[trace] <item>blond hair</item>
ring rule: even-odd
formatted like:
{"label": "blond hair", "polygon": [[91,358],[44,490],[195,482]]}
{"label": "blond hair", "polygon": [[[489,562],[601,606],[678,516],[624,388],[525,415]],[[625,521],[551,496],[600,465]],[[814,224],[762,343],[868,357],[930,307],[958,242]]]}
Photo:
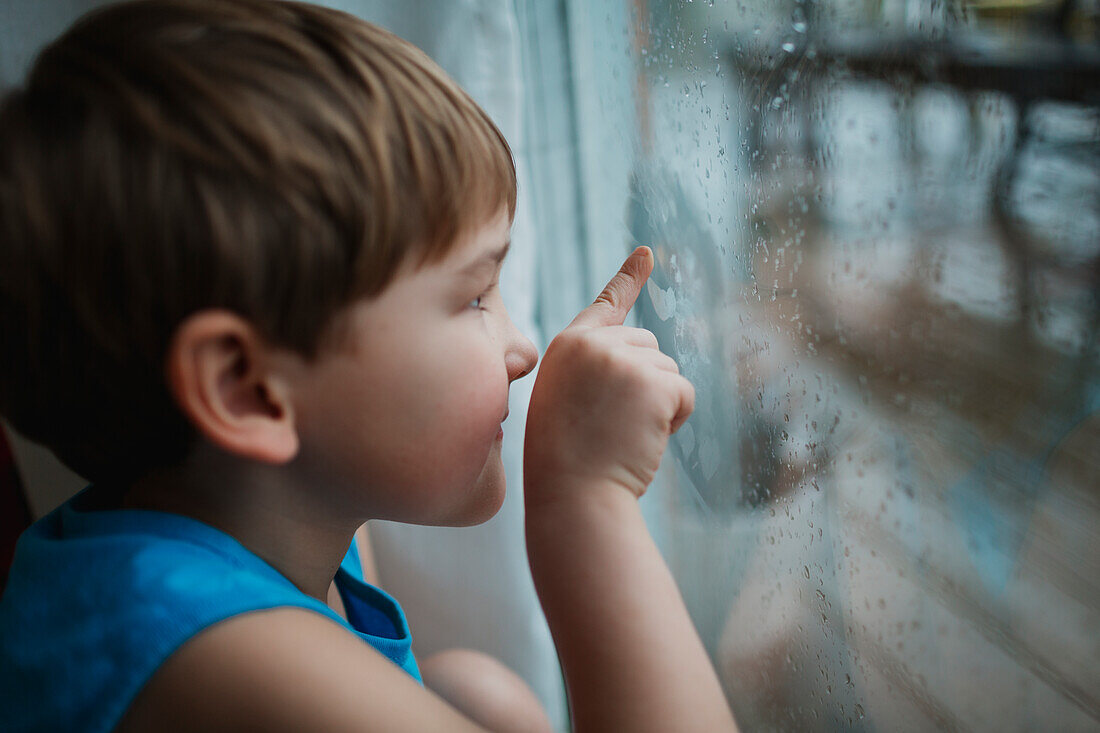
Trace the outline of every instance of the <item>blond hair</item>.
{"label": "blond hair", "polygon": [[0,413],[29,437],[48,445],[67,465],[91,480],[122,480],[183,459],[196,436],[170,398],[163,376],[163,359],[173,331],[188,314],[210,307],[231,309],[250,321],[269,342],[315,358],[323,335],[346,304],[381,293],[404,261],[437,261],[460,234],[515,205],[515,171],[507,143],[484,111],[420,50],[379,28],[338,11],[302,3],[258,0],[141,0],[101,9],[83,18],[39,56],[25,85],[0,102]]}

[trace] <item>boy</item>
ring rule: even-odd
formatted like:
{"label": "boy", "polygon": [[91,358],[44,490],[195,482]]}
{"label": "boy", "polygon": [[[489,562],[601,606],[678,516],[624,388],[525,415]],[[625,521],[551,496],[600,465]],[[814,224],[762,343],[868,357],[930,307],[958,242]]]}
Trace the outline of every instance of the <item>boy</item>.
{"label": "boy", "polygon": [[[505,488],[499,449],[509,383],[532,371],[538,355],[507,319],[496,283],[515,206],[515,174],[507,144],[483,112],[422,53],[382,30],[323,7],[258,0],[147,0],[103,10],[82,20],[42,54],[26,82],[0,108],[0,412],[93,484],[24,534],[0,610],[0,716],[12,730],[413,730],[536,729],[546,721],[522,705],[523,687],[484,659],[462,655],[440,663],[438,696],[421,685],[403,616],[393,599],[357,579],[351,538],[368,518],[443,525],[482,523],[499,508]],[[650,252],[640,247],[592,304],[548,348],[533,391],[524,445],[529,564],[563,663],[576,730],[720,730],[734,727],[719,684],[637,508],[670,436],[691,413],[694,392],[647,331],[621,326],[653,264]],[[497,698],[463,676],[499,682]]]}

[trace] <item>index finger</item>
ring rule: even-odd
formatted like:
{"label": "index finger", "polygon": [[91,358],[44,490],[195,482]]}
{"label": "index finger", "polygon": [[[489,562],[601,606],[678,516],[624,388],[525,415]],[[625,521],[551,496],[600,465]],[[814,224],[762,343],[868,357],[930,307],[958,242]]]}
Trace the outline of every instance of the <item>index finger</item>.
{"label": "index finger", "polygon": [[571,322],[570,327],[590,328],[594,327],[622,325],[628,312],[634,304],[645,282],[653,270],[654,262],[652,251],[646,246],[640,246],[629,255],[620,269],[608,283],[593,304],[581,311]]}

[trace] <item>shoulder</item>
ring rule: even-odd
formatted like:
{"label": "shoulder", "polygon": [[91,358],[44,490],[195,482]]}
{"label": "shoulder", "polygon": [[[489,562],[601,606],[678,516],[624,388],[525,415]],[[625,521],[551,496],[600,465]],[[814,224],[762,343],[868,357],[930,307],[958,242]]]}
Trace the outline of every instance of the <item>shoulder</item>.
{"label": "shoulder", "polygon": [[415,681],[385,657],[332,620],[320,614],[302,608],[279,608],[239,615],[215,624],[191,639],[167,659],[139,693],[117,730],[122,732],[200,730],[208,731],[253,729],[271,731],[325,730],[476,730],[475,726]]}

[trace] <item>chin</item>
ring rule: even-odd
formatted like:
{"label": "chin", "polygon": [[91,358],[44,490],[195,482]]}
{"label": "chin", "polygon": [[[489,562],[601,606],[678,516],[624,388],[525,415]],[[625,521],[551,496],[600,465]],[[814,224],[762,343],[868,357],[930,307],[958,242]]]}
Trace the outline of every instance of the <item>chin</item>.
{"label": "chin", "polygon": [[460,510],[455,513],[455,518],[450,526],[472,526],[486,522],[496,515],[502,506],[506,495],[506,478],[500,452],[499,443],[495,443],[485,461],[479,474],[473,482]]}
{"label": "chin", "polygon": [[440,525],[457,527],[478,525],[486,522],[496,515],[503,504],[505,496],[505,482],[501,479],[497,484],[491,487],[478,486],[471,496],[471,502],[466,504],[439,523]]}
{"label": "chin", "polygon": [[496,515],[502,506],[506,495],[506,479],[499,457],[490,456],[479,475],[469,484],[467,489],[460,494],[461,498],[446,508],[433,524],[456,527],[477,525],[486,522]]}
{"label": "chin", "polygon": [[[498,445],[496,450],[490,450],[478,473],[460,484],[446,488],[440,487],[434,494],[434,499],[425,497],[434,510],[422,513],[420,520],[413,523],[441,526],[460,527],[477,525],[486,522],[496,515],[502,506],[506,495],[506,480]],[[426,510],[429,506],[422,505]],[[451,500],[445,501],[445,496]]]}

